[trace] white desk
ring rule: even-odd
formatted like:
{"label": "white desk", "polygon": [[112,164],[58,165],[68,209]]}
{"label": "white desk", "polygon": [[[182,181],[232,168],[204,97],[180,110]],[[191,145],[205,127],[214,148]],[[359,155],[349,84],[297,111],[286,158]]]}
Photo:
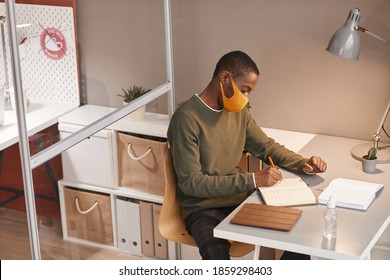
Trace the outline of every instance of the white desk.
{"label": "white desk", "polygon": [[[72,104],[59,104],[37,103],[32,103],[28,108],[26,115],[27,128],[28,132],[28,136],[30,136],[58,122],[58,117],[59,117],[73,109],[78,107],[78,105]],[[18,131],[17,122],[16,111],[12,110],[10,111],[5,111],[4,124],[0,128],[0,151],[18,142]]]}
{"label": "white desk", "polygon": [[283,145],[287,148],[295,152],[298,152],[308,143],[315,137],[315,134],[298,132],[285,130],[276,129],[270,128],[266,128],[262,127],[262,129],[268,136],[272,138],[276,141]]}
{"label": "white desk", "polygon": [[[284,232],[230,224],[230,221],[239,208],[233,212],[215,228],[214,233],[216,237],[284,250],[292,251],[330,259],[370,259],[370,252],[390,222],[390,164],[377,165],[378,171],[374,174],[367,174],[362,171],[360,162],[352,158],[350,152],[352,147],[364,141],[343,138],[317,135],[299,152],[304,156],[319,155],[328,162],[328,170],[323,174],[311,176],[307,175],[302,176],[317,197],[321,190],[327,186],[332,179],[340,177],[383,183],[385,186],[366,212],[357,210],[338,208],[338,221],[337,238],[331,243],[322,237],[324,205],[297,207],[303,211],[302,216],[290,232]],[[252,195],[244,202],[259,202],[258,197]]]}

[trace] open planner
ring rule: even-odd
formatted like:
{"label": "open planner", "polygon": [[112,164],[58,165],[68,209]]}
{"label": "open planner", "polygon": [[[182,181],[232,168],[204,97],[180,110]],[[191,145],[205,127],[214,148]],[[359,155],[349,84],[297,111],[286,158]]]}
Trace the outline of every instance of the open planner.
{"label": "open planner", "polygon": [[292,178],[284,179],[280,182],[271,187],[262,187],[258,188],[263,199],[265,204],[275,206],[289,206],[308,205],[317,204],[316,199],[311,189],[307,185],[301,178],[297,177],[298,178]]}
{"label": "open planner", "polygon": [[385,186],[383,184],[367,182],[341,178],[333,179],[328,186],[321,194],[318,198],[318,202],[321,204],[327,204],[330,195],[332,196],[336,202],[336,206],[361,210],[367,210],[368,208],[375,198],[378,191],[382,189]]}

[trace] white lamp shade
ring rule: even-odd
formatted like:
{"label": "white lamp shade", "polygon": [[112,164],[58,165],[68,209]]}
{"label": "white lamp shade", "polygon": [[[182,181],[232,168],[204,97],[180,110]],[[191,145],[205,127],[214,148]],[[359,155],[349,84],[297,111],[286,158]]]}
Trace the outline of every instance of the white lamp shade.
{"label": "white lamp shade", "polygon": [[361,15],[361,11],[357,8],[353,8],[349,13],[347,20],[344,25],[335,32],[330,41],[326,50],[336,55],[349,59],[355,60],[359,59],[360,47],[360,36],[357,30],[358,25]]}

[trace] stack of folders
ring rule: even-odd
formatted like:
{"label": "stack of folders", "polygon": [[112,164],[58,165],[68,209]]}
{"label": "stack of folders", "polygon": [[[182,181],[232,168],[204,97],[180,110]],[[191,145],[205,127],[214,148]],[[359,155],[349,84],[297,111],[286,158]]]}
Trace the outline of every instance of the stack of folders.
{"label": "stack of folders", "polygon": [[327,204],[330,196],[336,201],[336,206],[360,210],[367,210],[375,198],[377,193],[385,186],[379,183],[374,183],[341,178],[333,179],[328,186],[321,194],[318,198],[318,202],[321,204]]}
{"label": "stack of folders", "polygon": [[160,233],[158,229],[158,221],[161,208],[161,205],[153,203],[122,197],[116,197],[117,217],[117,224],[118,246],[120,250],[126,251],[135,255],[149,257],[149,258],[166,259],[168,258],[168,245],[167,241]]}

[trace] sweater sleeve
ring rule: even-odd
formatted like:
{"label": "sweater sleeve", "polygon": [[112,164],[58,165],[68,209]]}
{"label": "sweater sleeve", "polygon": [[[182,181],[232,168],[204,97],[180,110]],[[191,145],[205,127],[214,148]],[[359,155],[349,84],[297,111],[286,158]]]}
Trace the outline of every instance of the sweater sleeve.
{"label": "sweater sleeve", "polygon": [[238,194],[254,189],[253,175],[249,173],[240,173],[237,169],[230,174],[208,174],[202,170],[200,149],[199,146],[201,141],[199,127],[194,119],[189,117],[184,113],[179,111],[172,116],[168,130],[168,139],[173,159],[174,166],[178,179],[178,185],[181,191],[188,196],[200,198],[219,198]]}
{"label": "sweater sleeve", "polygon": [[280,167],[292,172],[297,173],[303,174],[303,165],[309,161],[300,155],[286,148],[282,145],[278,143],[273,139],[267,136],[264,132],[256,123],[249,113],[247,116],[247,136],[245,149],[249,152],[254,156],[264,161],[264,162],[268,162],[267,157],[271,156],[275,164]]}

